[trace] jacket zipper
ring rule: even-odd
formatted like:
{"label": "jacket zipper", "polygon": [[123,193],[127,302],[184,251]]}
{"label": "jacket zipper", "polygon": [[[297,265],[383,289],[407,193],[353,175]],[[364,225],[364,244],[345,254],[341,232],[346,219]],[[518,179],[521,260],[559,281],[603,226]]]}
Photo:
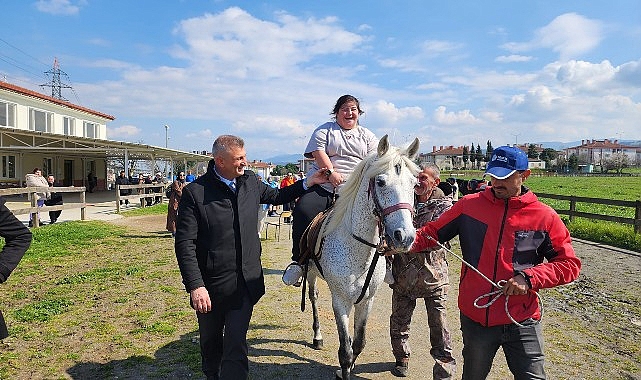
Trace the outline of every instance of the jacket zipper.
{"label": "jacket zipper", "polygon": [[[492,278],[493,282],[496,283],[496,276],[498,264],[498,257],[502,240],[505,223],[507,217],[509,200],[507,198],[504,202],[504,211],[502,219],[501,224],[499,235],[495,252],[495,258],[493,271]],[[490,306],[486,310],[486,326],[489,326],[489,320]],[[491,284],[489,292],[492,292],[494,289]]]}

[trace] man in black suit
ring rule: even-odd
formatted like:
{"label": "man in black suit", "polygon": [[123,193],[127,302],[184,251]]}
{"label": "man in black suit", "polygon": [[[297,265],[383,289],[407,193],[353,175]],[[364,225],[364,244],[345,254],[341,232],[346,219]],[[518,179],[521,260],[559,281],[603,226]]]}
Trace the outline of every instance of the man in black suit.
{"label": "man in black suit", "polygon": [[[20,221],[16,218],[10,210],[6,207],[4,198],[0,196],[0,237],[4,238],[4,243],[0,250],[0,284],[4,283],[8,278],[11,273],[17,266],[23,256],[30,246],[32,239],[32,235],[29,229]],[[0,311],[0,341],[8,336],[8,331],[2,314]]]}
{"label": "man in black suit", "polygon": [[215,140],[212,150],[213,159],[209,163],[206,174],[184,187],[179,206],[176,227],[175,250],[184,285],[190,296],[191,305],[196,311],[199,325],[202,368],[208,379],[246,379],[248,375],[248,364],[246,335],[254,306],[265,292],[264,278],[260,259],[261,249],[258,233],[258,210],[260,204],[283,204],[303,195],[307,188],[327,181],[324,175],[313,176],[282,189],[274,189],[258,179],[254,172],[245,169],[246,157],[243,139],[235,136],[223,135]]}

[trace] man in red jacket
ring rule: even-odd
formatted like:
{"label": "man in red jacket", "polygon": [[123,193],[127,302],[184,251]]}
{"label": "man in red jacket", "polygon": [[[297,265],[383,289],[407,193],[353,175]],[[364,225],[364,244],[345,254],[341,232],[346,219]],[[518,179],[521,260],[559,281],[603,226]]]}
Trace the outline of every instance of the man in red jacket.
{"label": "man in red jacket", "polygon": [[[503,146],[494,150],[486,171],[492,178],[492,183],[484,191],[463,197],[437,220],[419,229],[411,251],[418,252],[442,242],[446,242],[458,235],[464,260],[474,269],[463,264],[460,278],[458,302],[463,340],[463,380],[486,378],[498,348],[502,347],[510,370],[517,379],[545,379],[542,329],[540,323],[541,313],[536,292],[540,289],[553,287],[574,281],[578,276],[581,265],[572,248],[569,232],[555,211],[541,202],[523,183],[530,174],[527,155],[516,147]],[[493,303],[486,295],[498,289],[488,280],[499,285],[503,296]]]}

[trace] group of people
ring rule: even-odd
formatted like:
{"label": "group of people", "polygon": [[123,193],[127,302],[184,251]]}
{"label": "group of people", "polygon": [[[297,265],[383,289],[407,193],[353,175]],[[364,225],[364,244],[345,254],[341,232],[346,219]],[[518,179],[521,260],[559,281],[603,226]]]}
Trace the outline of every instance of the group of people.
{"label": "group of people", "polygon": [[[503,348],[511,372],[519,379],[545,379],[541,313],[536,291],[570,282],[577,278],[581,265],[572,248],[569,232],[555,212],[540,202],[524,183],[530,174],[526,154],[515,147],[503,146],[494,150],[485,172],[493,179],[483,191],[455,200],[454,184],[442,188],[438,166],[422,165],[415,188],[415,224],[417,235],[409,253],[392,253],[392,312],[390,318],[390,339],[395,363],[391,370],[396,376],[408,376],[410,358],[409,327],[417,299],[423,298],[427,309],[434,379],[448,379],[454,376],[456,369],[445,307],[449,290],[448,264],[446,258],[450,240],[459,236],[463,262],[458,299],[463,340],[463,379],[485,379],[499,347]],[[357,163],[375,151],[379,139],[358,122],[363,112],[357,99],[349,94],[338,99],[332,111],[333,120],[316,128],[304,152],[314,163],[304,179],[280,188],[274,188],[247,169],[244,142],[238,136],[222,135],[214,141],[211,160],[205,174],[181,189],[175,217],[175,251],[183,282],[199,324],[202,369],[208,379],[248,379],[248,350],[246,336],[254,306],[266,291],[260,257],[261,249],[257,229],[259,204],[284,205],[297,199],[293,212],[292,261],[283,274],[283,281],[289,285],[299,284],[303,272],[298,243],[306,227],[316,215],[331,206]],[[474,300],[496,289],[485,278],[500,281],[504,302],[496,302],[483,309],[476,308]]]}
{"label": "group of people", "polygon": [[[34,168],[31,173],[26,174],[25,179],[25,183],[27,187],[44,187],[53,188],[56,184],[54,175],[49,173],[45,179],[40,168]],[[36,192],[31,196],[35,196],[37,207],[62,205],[63,201],[62,194],[50,191],[48,188],[47,191]],[[51,224],[56,223],[63,210],[54,210],[48,212],[50,221]],[[29,227],[33,226],[35,220],[37,219],[39,225],[44,224],[40,217],[40,211],[31,215],[28,223]]]}

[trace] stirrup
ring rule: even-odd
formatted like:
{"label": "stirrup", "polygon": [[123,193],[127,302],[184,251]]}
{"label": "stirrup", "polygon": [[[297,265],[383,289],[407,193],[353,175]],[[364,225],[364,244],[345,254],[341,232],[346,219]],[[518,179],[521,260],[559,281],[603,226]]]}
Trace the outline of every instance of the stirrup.
{"label": "stirrup", "polygon": [[287,267],[284,272],[282,276],[282,281],[287,285],[291,285],[296,287],[300,287],[302,283],[303,273],[304,275],[304,270],[301,265],[296,262],[291,262]]}

